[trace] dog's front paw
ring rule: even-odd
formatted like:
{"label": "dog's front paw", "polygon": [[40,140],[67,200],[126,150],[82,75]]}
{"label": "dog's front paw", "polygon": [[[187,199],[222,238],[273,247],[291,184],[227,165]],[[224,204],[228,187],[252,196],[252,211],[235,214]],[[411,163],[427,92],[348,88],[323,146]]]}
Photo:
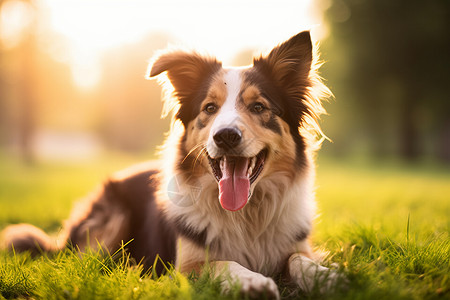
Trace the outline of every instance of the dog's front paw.
{"label": "dog's front paw", "polygon": [[280,299],[278,288],[276,284],[273,279],[265,276],[259,273],[254,272],[247,269],[236,263],[231,262],[229,266],[230,277],[222,281],[222,288],[223,292],[227,293],[231,290],[231,286],[237,285],[240,286],[240,291],[251,298],[260,299]]}
{"label": "dog's front paw", "polygon": [[241,290],[244,294],[248,295],[253,298],[258,298],[265,294],[268,299],[280,299],[278,288],[276,284],[273,279],[264,276],[258,273],[255,273],[240,279]]}
{"label": "dog's front paw", "polygon": [[332,269],[327,268],[318,264],[310,259],[299,254],[293,254],[289,260],[289,272],[292,280],[296,282],[303,291],[307,292],[311,292],[317,288],[321,293],[325,293],[336,288],[340,284],[345,284],[346,280],[343,275]]}
{"label": "dog's front paw", "polygon": [[345,288],[346,283],[346,279],[343,274],[339,273],[335,270],[322,267],[323,269],[318,270],[315,276],[316,285],[318,285],[318,289],[322,294],[331,291],[335,290],[337,288]]}

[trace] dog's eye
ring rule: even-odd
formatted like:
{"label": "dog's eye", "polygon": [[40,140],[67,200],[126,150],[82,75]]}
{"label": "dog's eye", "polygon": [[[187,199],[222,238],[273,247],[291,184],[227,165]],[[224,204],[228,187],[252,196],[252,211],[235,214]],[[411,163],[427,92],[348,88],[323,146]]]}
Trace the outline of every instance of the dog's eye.
{"label": "dog's eye", "polygon": [[204,107],[204,111],[208,114],[214,114],[217,110],[217,105],[214,104],[214,103],[210,103],[208,104]]}
{"label": "dog's eye", "polygon": [[261,113],[266,109],[264,105],[262,103],[258,102],[254,103],[251,107],[250,110],[255,113]]}

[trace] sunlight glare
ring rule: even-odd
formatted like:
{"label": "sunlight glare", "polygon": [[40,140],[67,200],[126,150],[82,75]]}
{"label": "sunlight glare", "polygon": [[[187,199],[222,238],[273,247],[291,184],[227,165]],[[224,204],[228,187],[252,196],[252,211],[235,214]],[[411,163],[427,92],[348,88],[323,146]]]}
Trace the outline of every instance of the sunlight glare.
{"label": "sunlight glare", "polygon": [[13,0],[15,1],[7,1],[1,6],[0,17],[0,38],[3,46],[7,49],[13,48],[19,44],[26,33],[26,29],[30,26],[32,22],[34,17],[33,10],[28,3],[21,1]]}
{"label": "sunlight glare", "polygon": [[74,58],[72,58],[71,63],[71,69],[73,78],[75,82],[79,87],[87,89],[93,87],[100,81],[101,77],[101,67],[99,63],[99,59],[95,55],[91,53],[83,53],[82,51],[78,51]]}
{"label": "sunlight glare", "polygon": [[[97,0],[93,1],[81,0],[43,0],[50,12],[50,24],[54,31],[67,37],[70,43],[70,61],[77,84],[85,87],[94,85],[101,78],[100,71],[95,69],[99,65],[98,61],[102,53],[111,48],[139,41],[153,32],[165,33],[173,43],[215,54],[226,64],[230,64],[239,52],[248,49],[267,49],[302,30],[311,29],[313,35],[318,31],[315,26],[319,21],[311,0],[249,0],[245,1],[231,0],[195,0],[191,1],[177,0],[156,1],[150,0]],[[154,54],[149,52],[149,58]],[[85,59],[86,63],[81,62]]]}

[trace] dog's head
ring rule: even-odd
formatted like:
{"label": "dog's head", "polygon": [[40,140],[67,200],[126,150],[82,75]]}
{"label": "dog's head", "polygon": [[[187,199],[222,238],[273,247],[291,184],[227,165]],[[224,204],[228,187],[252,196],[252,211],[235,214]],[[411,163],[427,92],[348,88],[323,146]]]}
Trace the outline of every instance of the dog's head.
{"label": "dog's head", "polygon": [[180,145],[180,169],[195,174],[206,168],[214,177],[218,184],[220,202],[223,208],[233,211],[239,210],[246,205],[254,188],[262,178],[282,175],[294,178],[306,163],[305,151],[307,147],[307,141],[299,129],[304,128],[306,124],[314,124],[319,114],[323,112],[317,92],[324,89],[315,73],[312,43],[309,32],[302,32],[274,48],[268,55],[255,58],[252,66],[240,68],[223,68],[221,63],[215,59],[190,52],[172,51],[159,55],[151,66],[150,78],[165,72],[173,88],[174,120],[180,120],[185,130]]}

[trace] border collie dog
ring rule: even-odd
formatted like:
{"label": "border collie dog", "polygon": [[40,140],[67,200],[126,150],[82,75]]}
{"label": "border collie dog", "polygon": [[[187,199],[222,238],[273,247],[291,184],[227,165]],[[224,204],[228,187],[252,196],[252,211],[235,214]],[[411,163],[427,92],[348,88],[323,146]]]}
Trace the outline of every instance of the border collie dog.
{"label": "border collie dog", "polygon": [[317,137],[321,132],[316,120],[324,111],[320,101],[331,94],[317,75],[318,64],[309,32],[305,30],[272,49],[269,54],[255,57],[250,67],[227,68],[214,58],[181,50],[168,50],[157,55],[149,69],[149,78],[157,77],[166,90],[164,114],[172,114],[172,127],[163,148],[161,164],[155,167],[145,164],[117,173],[77,207],[65,225],[64,245],[58,245],[38,228],[25,224],[9,226],[4,232],[6,244],[17,251],[52,252],[71,244],[83,251],[84,247],[101,245],[113,253],[124,242],[132,241],[127,245],[130,255],[148,267],[152,266],[157,254],[165,261],[173,262],[180,272],[202,271],[204,265],[208,265],[212,276],[221,280],[224,292],[234,283],[239,283],[243,292],[251,296],[267,293],[274,298],[279,298],[278,289],[271,276],[284,275],[306,291],[310,290],[320,277],[326,277],[320,289],[331,287],[338,278],[337,274],[316,263],[308,241],[314,216],[314,168],[313,155],[319,143]]}

